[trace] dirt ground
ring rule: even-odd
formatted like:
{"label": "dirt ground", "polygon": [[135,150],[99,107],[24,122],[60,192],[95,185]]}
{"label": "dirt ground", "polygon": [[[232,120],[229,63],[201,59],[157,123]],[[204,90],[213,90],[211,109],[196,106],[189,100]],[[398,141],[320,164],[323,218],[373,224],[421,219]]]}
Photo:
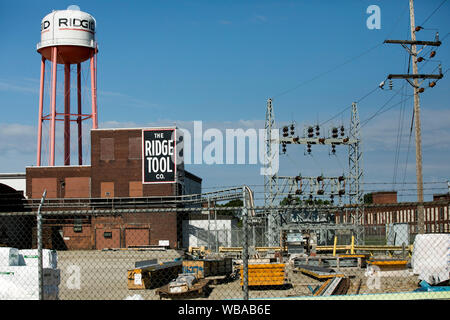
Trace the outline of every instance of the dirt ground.
{"label": "dirt ground", "polygon": [[[139,251],[126,250],[122,251],[58,251],[58,267],[61,271],[61,282],[59,288],[59,298],[65,300],[121,300],[134,295],[139,295],[144,299],[160,299],[155,293],[155,289],[139,290],[129,290],[127,286],[127,270],[134,268],[134,263],[141,260],[158,259],[158,262],[172,261],[181,255],[176,250],[159,251]],[[412,291],[418,287],[418,278],[408,270],[387,272],[382,272],[376,277],[368,277],[365,268],[340,268],[339,272],[343,273],[350,278],[350,287],[347,294],[399,292]],[[280,288],[249,289],[249,298],[278,298],[302,296],[312,296],[311,288],[315,288],[323,283],[306,275],[294,271],[288,267],[287,274],[290,285]],[[242,299],[243,291],[238,278],[225,283],[211,284],[207,297],[199,297],[195,299],[212,299],[217,300]]]}

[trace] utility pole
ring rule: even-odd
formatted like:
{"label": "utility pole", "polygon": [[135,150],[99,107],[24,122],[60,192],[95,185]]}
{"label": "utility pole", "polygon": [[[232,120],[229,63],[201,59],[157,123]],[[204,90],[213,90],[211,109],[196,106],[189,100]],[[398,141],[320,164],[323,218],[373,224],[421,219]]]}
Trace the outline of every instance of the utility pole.
{"label": "utility pole", "polygon": [[[416,168],[417,190],[417,202],[419,203],[417,209],[417,220],[418,234],[422,234],[425,233],[424,221],[423,192],[422,156],[421,135],[420,110],[420,104],[419,93],[422,93],[425,89],[420,87],[419,79],[441,79],[443,76],[441,71],[439,75],[429,74],[418,74],[418,62],[423,61],[423,56],[420,61],[418,55],[423,49],[417,51],[417,45],[426,46],[440,46],[441,44],[437,34],[435,41],[416,41],[416,33],[422,29],[420,26],[416,28],[415,24],[414,7],[413,0],[409,0],[410,12],[410,20],[411,40],[385,40],[385,43],[396,44],[400,44],[408,51],[412,58],[413,74],[389,74],[387,79],[406,79],[413,88],[414,92],[414,109],[415,131],[416,155]],[[435,84],[435,83],[429,87],[433,87]],[[410,44],[410,48],[406,46]],[[434,56],[430,55],[430,59]]]}
{"label": "utility pole", "polygon": [[[419,204],[417,208],[418,214],[417,222],[419,235],[425,233],[424,226],[424,222],[423,191],[422,157],[421,134],[420,112],[419,83],[418,78],[414,78],[414,106],[415,128],[416,156],[416,166],[417,188],[417,200]],[[413,0],[409,0],[410,10],[410,19],[411,41],[416,41],[415,26],[414,5]],[[415,44],[411,44],[411,49],[413,58],[412,61],[414,75],[418,75],[417,56],[417,48]]]}

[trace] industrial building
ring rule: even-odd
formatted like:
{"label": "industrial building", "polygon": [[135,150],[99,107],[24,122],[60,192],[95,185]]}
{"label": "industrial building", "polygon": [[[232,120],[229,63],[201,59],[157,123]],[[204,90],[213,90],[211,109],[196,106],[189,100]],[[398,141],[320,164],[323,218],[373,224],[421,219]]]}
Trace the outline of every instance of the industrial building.
{"label": "industrial building", "polygon": [[[67,200],[103,204],[105,199],[121,198],[121,208],[133,205],[143,199],[168,198],[185,194],[201,194],[201,185],[202,179],[185,170],[182,165],[178,165],[176,181],[172,183],[163,183],[147,184],[143,183],[142,154],[142,129],[93,129],[91,133],[91,164],[80,166],[54,166],[26,167],[27,199],[40,199],[45,189],[47,199],[55,199],[54,202],[62,202],[58,209],[64,208],[69,209],[73,208]],[[64,217],[58,217],[52,218],[55,222],[47,226],[52,235],[50,238],[60,235],[62,242],[67,249],[96,249],[156,245],[164,244],[173,248],[178,247],[181,233],[181,215],[173,212],[168,208],[167,212],[135,213],[125,213],[118,217],[88,217],[82,221]]]}

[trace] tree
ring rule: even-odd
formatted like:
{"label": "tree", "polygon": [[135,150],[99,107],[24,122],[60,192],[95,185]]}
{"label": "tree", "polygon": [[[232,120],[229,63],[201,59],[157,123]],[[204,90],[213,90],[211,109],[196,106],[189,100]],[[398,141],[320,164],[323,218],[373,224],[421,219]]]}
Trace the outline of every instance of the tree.
{"label": "tree", "polygon": [[[243,205],[243,201],[239,199],[235,200],[232,200],[224,204],[217,204],[217,207],[242,207]],[[236,217],[240,215],[240,214],[241,213],[236,210],[220,210],[220,214],[222,215],[226,215]]]}
{"label": "tree", "polygon": [[373,197],[372,193],[366,193],[368,194],[364,194],[363,198],[364,204],[372,204],[373,202]]}

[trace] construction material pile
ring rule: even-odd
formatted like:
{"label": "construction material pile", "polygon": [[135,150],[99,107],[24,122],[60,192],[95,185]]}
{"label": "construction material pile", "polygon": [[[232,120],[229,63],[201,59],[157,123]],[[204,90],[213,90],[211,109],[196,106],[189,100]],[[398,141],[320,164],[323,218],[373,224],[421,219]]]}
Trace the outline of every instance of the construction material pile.
{"label": "construction material pile", "polygon": [[[35,300],[39,299],[39,278],[38,255],[38,250],[29,249],[25,250],[19,250],[15,248],[0,248],[0,300]],[[42,272],[43,286],[43,299],[48,300],[58,300],[60,278],[60,271],[57,267],[57,254],[55,250],[42,249],[43,268]]]}
{"label": "construction material pile", "polygon": [[188,292],[193,286],[197,281],[197,279],[195,275],[191,274],[179,274],[177,278],[173,280],[169,283],[169,292],[172,293],[181,293]]}

